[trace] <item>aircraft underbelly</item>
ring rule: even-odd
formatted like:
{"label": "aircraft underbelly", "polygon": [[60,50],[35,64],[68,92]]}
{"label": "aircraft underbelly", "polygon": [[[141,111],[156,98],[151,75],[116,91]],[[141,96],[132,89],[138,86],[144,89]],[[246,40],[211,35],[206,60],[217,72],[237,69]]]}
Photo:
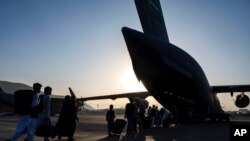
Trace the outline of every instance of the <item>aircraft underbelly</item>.
{"label": "aircraft underbelly", "polygon": [[210,86],[205,75],[203,71],[197,62],[187,53],[183,50],[176,46],[170,43],[165,42],[161,39],[150,36],[128,28],[123,28],[123,32],[130,56],[132,62],[133,68],[138,80],[142,81],[144,85],[151,94],[164,106],[168,107],[174,104],[178,104],[183,107],[189,105],[195,105],[199,111],[207,112],[207,107],[217,107],[211,105],[214,105],[214,98],[211,94]]}
{"label": "aircraft underbelly", "polygon": [[[134,71],[139,80],[141,80],[147,89],[154,97],[158,101],[164,106],[169,108],[174,105],[178,105],[182,107],[193,106],[197,105],[195,106],[199,109],[196,110],[200,112],[202,111],[206,111],[207,105],[208,104],[205,99],[201,94],[202,92],[197,89],[197,83],[195,83],[196,74],[194,72],[190,71],[183,66],[166,57],[155,57],[151,58],[155,63],[150,64],[151,61],[147,58],[139,58],[138,57],[134,60],[132,60],[133,64]],[[198,84],[202,86],[204,84]],[[141,57],[143,56],[138,56]]]}

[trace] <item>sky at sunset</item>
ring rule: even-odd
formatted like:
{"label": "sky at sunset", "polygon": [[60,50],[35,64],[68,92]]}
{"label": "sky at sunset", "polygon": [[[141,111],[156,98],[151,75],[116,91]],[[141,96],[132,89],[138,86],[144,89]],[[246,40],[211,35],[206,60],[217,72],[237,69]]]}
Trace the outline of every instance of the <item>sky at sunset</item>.
{"label": "sky at sunset", "polygon": [[[40,82],[44,86],[51,85],[54,94],[63,95],[69,94],[68,87],[72,88],[78,97],[85,97],[109,94],[117,94],[145,90],[145,88],[139,83],[134,75],[131,62],[121,30],[122,26],[126,26],[141,31],[142,30],[136,8],[133,0],[40,0],[0,0],[0,80],[24,83],[31,86],[34,82]],[[183,49],[196,59],[203,69],[208,79],[210,85],[227,85],[250,84],[250,0],[161,0],[162,9],[169,37],[170,42]],[[96,100],[88,103],[95,107],[105,107],[109,103],[114,103],[116,107],[123,107],[122,102],[127,102],[126,99],[111,101],[99,101],[97,106]],[[227,109],[235,109],[232,98],[227,93],[219,96],[222,104]],[[153,98],[148,98],[153,105]]]}

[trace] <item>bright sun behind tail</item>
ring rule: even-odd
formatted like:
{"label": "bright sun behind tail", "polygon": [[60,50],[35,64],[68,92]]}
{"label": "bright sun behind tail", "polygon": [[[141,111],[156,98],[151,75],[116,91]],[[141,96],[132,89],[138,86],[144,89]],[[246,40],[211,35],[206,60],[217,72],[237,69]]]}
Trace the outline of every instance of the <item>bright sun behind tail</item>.
{"label": "bright sun behind tail", "polygon": [[132,68],[128,68],[126,69],[125,69],[122,75],[122,82],[124,87],[130,92],[142,91],[146,91],[146,90],[142,83],[138,81],[136,77]]}

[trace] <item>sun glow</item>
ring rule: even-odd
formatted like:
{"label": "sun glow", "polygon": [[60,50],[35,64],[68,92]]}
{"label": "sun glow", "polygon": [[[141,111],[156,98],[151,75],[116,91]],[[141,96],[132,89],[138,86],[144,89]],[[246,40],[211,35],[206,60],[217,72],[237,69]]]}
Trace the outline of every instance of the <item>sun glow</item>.
{"label": "sun glow", "polygon": [[131,92],[140,91],[146,91],[146,90],[142,83],[139,82],[136,77],[131,67],[130,69],[126,69],[123,73],[122,78],[123,85],[127,90]]}

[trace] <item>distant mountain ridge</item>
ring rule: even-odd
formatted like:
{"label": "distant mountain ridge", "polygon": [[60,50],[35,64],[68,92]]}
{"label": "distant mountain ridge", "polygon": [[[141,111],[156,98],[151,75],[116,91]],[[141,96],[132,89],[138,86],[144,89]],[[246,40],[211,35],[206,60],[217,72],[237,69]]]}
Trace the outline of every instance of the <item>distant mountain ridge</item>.
{"label": "distant mountain ridge", "polygon": [[13,82],[5,81],[0,81],[0,89],[3,89],[1,90],[7,93],[13,93],[17,90],[22,89],[31,89],[32,91],[32,87],[22,83]]}
{"label": "distant mountain ridge", "polygon": [[[3,91],[3,92],[13,94],[16,90],[23,89],[28,89],[32,90],[32,86],[27,85],[22,83],[13,82],[5,81],[0,81],[0,92]],[[93,110],[94,108],[84,102],[84,109],[86,109]],[[61,97],[65,97],[63,96],[58,96]],[[59,95],[55,95],[53,96],[57,96]]]}

